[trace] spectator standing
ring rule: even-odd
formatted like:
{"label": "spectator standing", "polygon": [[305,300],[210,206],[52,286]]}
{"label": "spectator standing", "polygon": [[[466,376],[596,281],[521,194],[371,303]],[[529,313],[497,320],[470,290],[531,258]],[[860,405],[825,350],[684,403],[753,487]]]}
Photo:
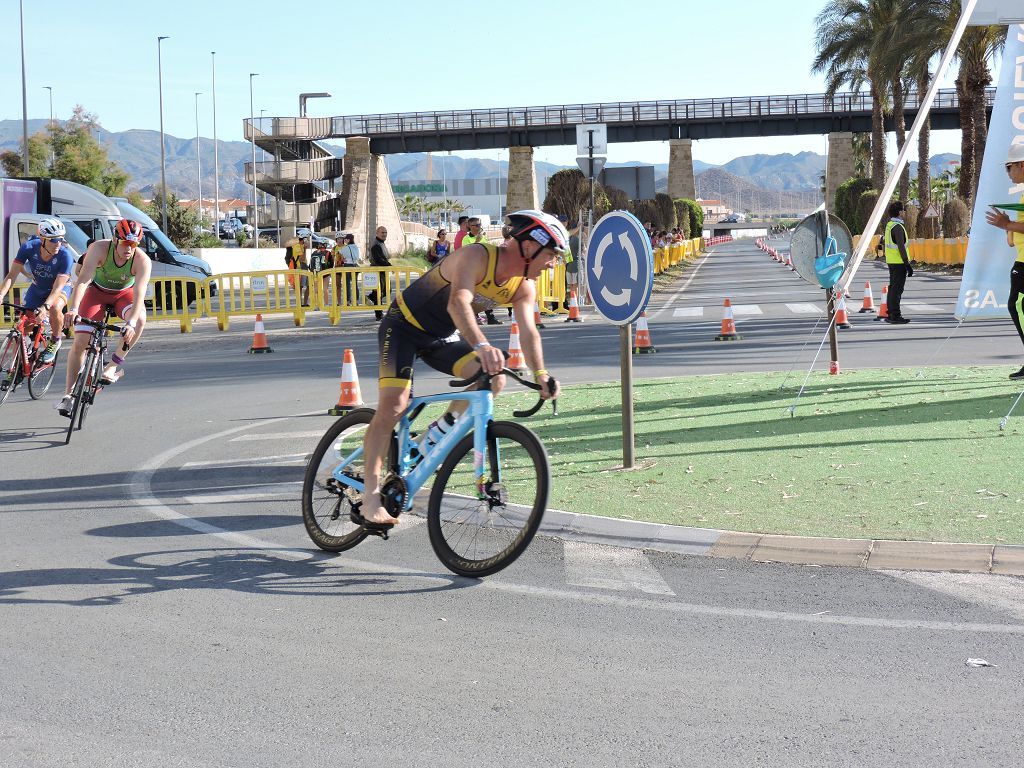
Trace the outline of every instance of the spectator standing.
{"label": "spectator standing", "polygon": [[459,230],[456,233],[454,239],[454,249],[456,250],[463,246],[463,240],[469,232],[469,217],[464,215],[458,217]]}
{"label": "spectator standing", "polygon": [[579,235],[580,225],[576,224],[569,232],[569,250],[565,256],[564,272],[565,278],[565,297],[562,305],[565,310],[569,308],[570,291],[576,290],[579,299],[579,265],[580,239]]}
{"label": "spectator standing", "polygon": [[894,324],[906,324],[911,321],[903,317],[901,309],[901,300],[907,278],[913,276],[913,271],[906,248],[908,237],[904,221],[900,217],[904,209],[904,204],[899,200],[891,202],[888,209],[889,219],[884,231],[884,253],[889,272],[889,287],[887,303],[888,316],[885,321]]}
{"label": "spectator standing", "polygon": [[428,262],[433,264],[445,257],[451,251],[452,243],[447,240],[447,233],[443,228],[437,231],[437,239],[431,243],[427,258]]}
{"label": "spectator standing", "polygon": [[[1010,272],[1010,291],[1007,303],[1008,311],[1022,342],[1024,342],[1024,268],[1024,213],[1018,212],[1015,220],[1008,214],[993,208],[986,212],[987,223],[1005,231],[1008,246],[1015,249],[1016,257]],[[1010,147],[1005,164],[1005,169],[1012,183],[1018,188],[1024,188],[1024,144],[1015,144]],[[1024,379],[1024,366],[1019,370],[1010,374],[1009,378],[1013,380]],[[1019,200],[1024,205],[1024,193]]]}
{"label": "spectator standing", "polygon": [[[378,226],[375,233],[375,240],[370,249],[369,262],[372,267],[391,268],[390,255],[386,242],[388,232],[385,226]],[[380,288],[378,284],[378,289],[370,292],[368,296],[371,304],[379,304]],[[375,310],[375,319],[379,321],[383,318],[384,314],[382,310]],[[390,279],[389,273],[379,273],[378,281]]]}
{"label": "spectator standing", "polygon": [[[310,250],[310,240],[301,237],[298,245],[293,253],[295,261],[295,270],[309,271],[309,264],[307,254]],[[303,307],[309,306],[309,278],[307,274],[303,274],[300,278],[300,283],[301,303]]]}
{"label": "spectator standing", "polygon": [[[360,262],[360,256],[358,248],[355,244],[355,238],[353,234],[346,234],[343,238],[344,243],[339,254],[340,263],[337,265],[351,268],[358,267]],[[358,296],[358,292],[356,286],[356,277],[355,273],[350,272],[345,274],[346,298],[347,303],[351,305],[355,303]],[[339,282],[338,290],[340,302],[340,284]]]}
{"label": "spectator standing", "polygon": [[[469,232],[462,239],[462,247],[478,243],[489,244],[489,242],[483,233],[481,221],[478,217],[470,217],[467,222]],[[493,309],[485,310],[486,323],[489,325],[498,325],[503,323],[495,317]]]}

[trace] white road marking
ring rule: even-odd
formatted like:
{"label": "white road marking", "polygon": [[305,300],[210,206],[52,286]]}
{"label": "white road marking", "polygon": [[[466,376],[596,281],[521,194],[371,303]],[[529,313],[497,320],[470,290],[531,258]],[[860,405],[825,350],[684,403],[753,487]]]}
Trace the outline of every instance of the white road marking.
{"label": "white road marking", "polygon": [[284,432],[280,433],[241,435],[231,439],[231,442],[258,441],[265,440],[296,440],[322,437],[326,430],[316,430],[318,431],[295,432]]}
{"label": "white road marking", "polygon": [[[882,618],[831,614],[813,614],[695,604],[532,586],[491,578],[474,584],[480,588],[574,604],[583,603],[693,616],[774,621],[905,630],[1024,635],[1024,624],[1001,624]],[[322,557],[308,548],[288,547],[246,534],[231,531],[188,516],[162,503],[152,493],[152,478],[159,469],[179,456],[204,444],[258,426],[247,424],[203,436],[170,448],[148,460],[130,476],[128,483],[129,493],[141,509],[160,519],[172,522],[197,533],[216,536],[223,541],[248,549],[257,549],[284,560],[303,562],[319,561]],[[417,579],[446,584],[455,580],[450,574],[439,572],[430,573],[414,569],[360,560],[345,556],[333,557],[328,567]],[[288,421],[291,417],[283,417],[263,424]]]}
{"label": "white road marking", "polygon": [[310,454],[305,453],[291,454],[245,458],[230,460],[225,459],[217,460],[187,462],[178,469],[183,470],[201,467],[224,467],[258,465],[278,465],[304,463]]}
{"label": "white road marking", "polygon": [[900,307],[919,312],[945,312],[952,313],[953,309],[952,307],[948,308],[938,306],[919,301],[909,300],[903,300]]}
{"label": "white road marking", "polygon": [[764,314],[760,306],[756,304],[737,304],[732,306],[734,316],[735,315],[762,315]]}
{"label": "white road marking", "polygon": [[979,573],[943,573],[895,571],[888,573],[895,577],[962,600],[1004,612],[1024,621],[1024,580],[1013,576]]}
{"label": "white road marking", "polygon": [[302,481],[293,481],[270,485],[250,486],[240,486],[236,489],[232,489],[206,494],[200,494],[185,496],[184,500],[193,506],[271,500],[296,500],[301,493]]}
{"label": "white road marking", "polygon": [[564,541],[566,581],[571,585],[621,591],[637,590],[650,594],[671,595],[675,594],[652,564],[642,550],[623,548],[584,542]]}
{"label": "white road marking", "polygon": [[688,307],[678,308],[673,311],[673,317],[693,317],[697,318],[702,317],[704,308],[700,305],[695,307]]}
{"label": "white road marking", "polygon": [[794,313],[799,314],[824,314],[823,309],[815,304],[809,303],[786,303],[785,306]]}

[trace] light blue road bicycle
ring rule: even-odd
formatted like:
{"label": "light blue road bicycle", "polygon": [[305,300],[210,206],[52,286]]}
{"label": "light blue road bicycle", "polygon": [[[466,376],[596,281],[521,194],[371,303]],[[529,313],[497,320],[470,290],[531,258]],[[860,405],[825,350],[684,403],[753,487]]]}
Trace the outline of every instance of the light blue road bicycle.
{"label": "light blue road bicycle", "polygon": [[[471,379],[449,383],[462,388],[482,379],[481,390],[412,398],[395,429],[386,461],[381,501],[392,516],[418,511],[415,496],[433,476],[433,484],[425,510],[432,547],[444,566],[459,575],[480,577],[495,573],[512,563],[527,547],[539,527],[547,505],[551,471],[544,446],[534,432],[514,421],[493,421],[492,377],[481,372]],[[336,553],[354,547],[370,535],[388,536],[388,530],[357,525],[352,518],[359,519],[364,489],[363,438],[375,411],[362,407],[338,419],[321,439],[307,465],[302,494],[303,521],[310,537],[319,548]],[[425,407],[433,403],[466,401],[468,408],[433,448],[420,457],[412,426]],[[503,374],[536,391],[541,387],[504,368]],[[542,398],[531,409],[512,413],[517,419],[532,416],[544,404]]]}

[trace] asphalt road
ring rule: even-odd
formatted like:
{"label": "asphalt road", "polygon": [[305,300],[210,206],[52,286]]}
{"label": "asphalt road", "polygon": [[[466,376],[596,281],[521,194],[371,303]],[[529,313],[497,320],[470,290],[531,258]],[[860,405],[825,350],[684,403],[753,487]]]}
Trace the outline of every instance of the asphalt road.
{"label": "asphalt road", "polygon": [[[480,583],[450,576],[433,557],[423,525],[411,517],[387,543],[374,539],[339,557],[315,552],[301,527],[297,494],[305,456],[331,421],[325,411],[337,398],[341,347],[355,348],[365,399],[373,401],[374,324],[363,317],[331,330],[314,317],[309,328],[291,329],[289,319],[268,319],[272,355],[247,356],[250,331],[240,320],[224,335],[203,324],[189,337],[155,325],[130,360],[127,378],[102,394],[84,430],[63,447],[63,418],[19,390],[0,410],[0,766],[355,766],[402,765],[647,766],[706,765],[869,766],[1020,765],[1019,703],[1024,690],[1024,581],[1009,577],[754,564],[539,538],[513,567]],[[738,370],[806,369],[819,338],[801,350],[815,323],[784,306],[816,301],[817,292],[749,246],[733,244],[703,263],[685,289],[658,294],[650,330],[659,354],[635,358],[637,377]],[[948,314],[908,308],[910,327],[862,321],[840,335],[843,366],[885,365],[897,355],[904,365],[1017,362],[1019,345],[1009,321],[964,325],[935,353],[955,325]],[[544,335],[549,367],[568,384],[616,377],[618,330],[588,317],[583,325],[549,323]],[[743,342],[715,343],[722,294],[762,312],[738,317]],[[958,286],[951,278],[913,279],[906,298],[951,307]],[[424,374],[419,390],[442,389],[445,378]],[[984,659],[994,667],[967,667],[966,659]],[[508,326],[488,331],[504,343]]]}

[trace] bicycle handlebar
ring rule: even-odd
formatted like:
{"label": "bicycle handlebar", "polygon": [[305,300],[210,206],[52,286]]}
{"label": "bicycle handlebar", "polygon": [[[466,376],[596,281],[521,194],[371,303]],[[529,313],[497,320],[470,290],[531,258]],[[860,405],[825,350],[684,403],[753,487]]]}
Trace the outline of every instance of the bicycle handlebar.
{"label": "bicycle handlebar", "polygon": [[102,330],[123,333],[125,327],[106,323],[101,321],[96,321],[78,316],[76,319],[76,324],[82,324],[91,326],[98,330]]}
{"label": "bicycle handlebar", "polygon": [[[471,385],[481,379],[486,378],[489,386],[490,379],[498,375],[507,375],[526,387],[538,391],[542,389],[541,385],[522,378],[519,374],[505,367],[498,374],[487,374],[482,368],[475,374],[466,380],[450,380],[450,386],[463,388]],[[546,401],[541,397],[534,406],[526,410],[520,411],[513,411],[513,415],[517,418],[527,418],[537,413]],[[557,399],[552,399],[553,415],[557,415]],[[549,377],[549,389],[554,387],[557,382],[553,377]]]}

